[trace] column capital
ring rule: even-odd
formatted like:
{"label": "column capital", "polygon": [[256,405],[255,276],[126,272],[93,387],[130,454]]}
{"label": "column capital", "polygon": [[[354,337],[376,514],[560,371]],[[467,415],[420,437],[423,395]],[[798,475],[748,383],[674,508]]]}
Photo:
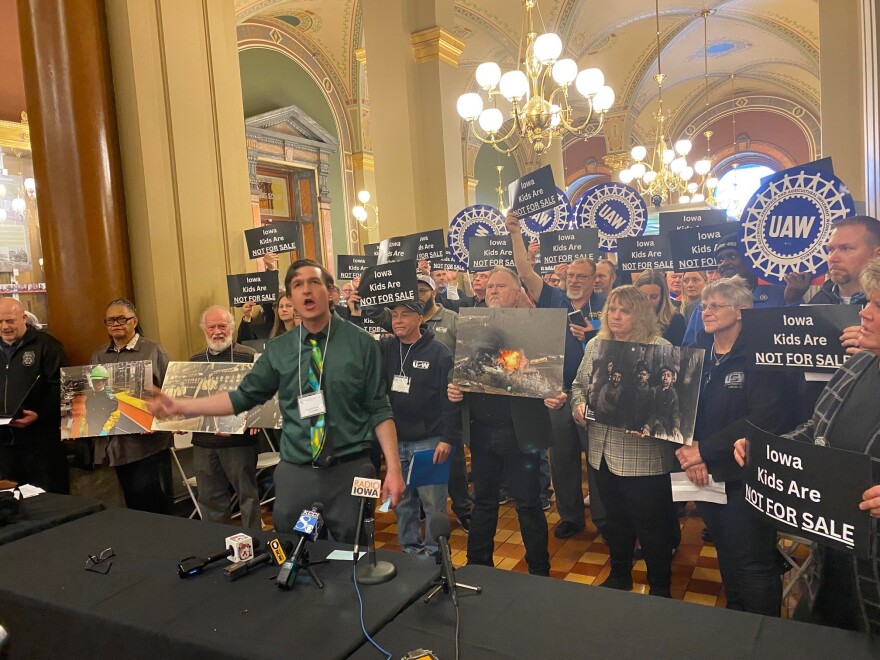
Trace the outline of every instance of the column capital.
{"label": "column capital", "polygon": [[437,26],[413,33],[411,37],[416,63],[430,62],[439,60],[457,68],[459,58],[464,48],[464,43],[456,38],[446,30]]}

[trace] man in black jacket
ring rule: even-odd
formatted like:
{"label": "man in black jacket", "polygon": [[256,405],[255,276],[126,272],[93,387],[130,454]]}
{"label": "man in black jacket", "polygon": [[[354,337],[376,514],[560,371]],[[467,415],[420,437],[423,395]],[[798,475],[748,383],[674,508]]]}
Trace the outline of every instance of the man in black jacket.
{"label": "man in black jacket", "polygon": [[60,367],[67,365],[63,346],[53,337],[26,324],[27,317],[21,303],[13,298],[1,298],[0,303],[0,346],[4,367],[0,369],[0,387],[3,391],[2,414],[9,416],[21,411],[15,420],[0,428],[0,479],[8,479],[22,484],[29,483],[51,492],[65,494],[69,492],[68,470],[60,437]]}
{"label": "man in black jacket", "polygon": [[[405,479],[416,452],[432,452],[433,464],[445,463],[453,451],[461,452],[461,413],[459,407],[448,400],[446,390],[453,363],[452,353],[427,330],[421,330],[423,319],[421,302],[414,301],[395,305],[391,311],[392,337],[382,338],[381,345],[389,397],[398,433],[398,450]],[[446,516],[447,482],[436,484],[413,487],[409,485],[395,510],[397,518],[399,543],[405,552],[416,554],[437,554],[438,546],[430,531],[434,516]],[[419,510],[420,501],[426,516],[426,533],[422,537]]]}

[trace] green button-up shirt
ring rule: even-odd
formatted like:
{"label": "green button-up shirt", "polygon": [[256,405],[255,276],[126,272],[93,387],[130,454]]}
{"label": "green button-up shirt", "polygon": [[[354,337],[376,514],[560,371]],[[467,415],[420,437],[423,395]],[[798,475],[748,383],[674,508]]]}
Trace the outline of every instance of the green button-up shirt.
{"label": "green button-up shirt", "polygon": [[[325,352],[326,327],[315,336],[323,353],[323,371],[322,388],[327,413],[325,420],[328,436],[332,440],[336,457],[351,455],[369,448],[375,439],[375,427],[393,415],[383,382],[381,354],[378,344],[369,334],[350,323],[334,317],[330,327],[329,341]],[[308,379],[311,354],[310,334],[301,326],[268,342],[265,351],[236,390],[229,394],[236,414],[263,403],[277,392],[283,420],[280,452],[282,460],[297,464],[309,464],[312,460],[310,442],[310,419],[300,418],[297,397],[313,391]]]}

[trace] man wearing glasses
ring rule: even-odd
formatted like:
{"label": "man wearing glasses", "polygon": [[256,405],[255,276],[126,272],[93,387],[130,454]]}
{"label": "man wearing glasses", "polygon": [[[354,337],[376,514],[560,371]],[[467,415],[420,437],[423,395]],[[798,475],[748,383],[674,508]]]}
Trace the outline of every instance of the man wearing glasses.
{"label": "man wearing glasses", "polygon": [[[598,329],[600,315],[606,296],[595,291],[596,265],[589,259],[577,259],[570,264],[565,275],[565,291],[547,285],[529,262],[526,248],[522,236],[519,217],[509,212],[506,219],[506,226],[512,238],[516,270],[536,302],[537,308],[563,308],[569,313],[569,322],[567,326],[563,369],[564,391],[570,393],[571,386],[583,357],[585,345]],[[559,410],[550,410],[554,438],[551,448],[551,472],[557,500],[557,507],[561,520],[554,531],[556,538],[568,538],[585,529],[585,511],[581,475],[581,453],[587,449],[587,432],[574,424],[569,403],[568,399]],[[593,522],[601,529],[605,512],[594,496],[591,503]],[[591,493],[597,492],[589,479]]]}

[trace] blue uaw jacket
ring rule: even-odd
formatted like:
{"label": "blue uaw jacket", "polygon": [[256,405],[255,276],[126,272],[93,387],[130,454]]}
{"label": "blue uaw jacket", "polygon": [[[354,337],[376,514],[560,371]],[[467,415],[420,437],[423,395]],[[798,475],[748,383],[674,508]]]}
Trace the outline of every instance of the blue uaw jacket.
{"label": "blue uaw jacket", "polygon": [[[434,335],[429,330],[423,330],[421,338],[410,346],[402,345],[398,337],[387,337],[380,340],[387,388],[399,442],[404,442],[439,437],[445,442],[454,446],[460,446],[462,435],[462,415],[460,405],[449,402],[447,394],[447,386],[453,365],[453,355],[445,345],[434,339]],[[409,393],[391,391],[393,380],[398,374],[410,378]]]}

